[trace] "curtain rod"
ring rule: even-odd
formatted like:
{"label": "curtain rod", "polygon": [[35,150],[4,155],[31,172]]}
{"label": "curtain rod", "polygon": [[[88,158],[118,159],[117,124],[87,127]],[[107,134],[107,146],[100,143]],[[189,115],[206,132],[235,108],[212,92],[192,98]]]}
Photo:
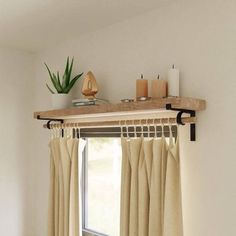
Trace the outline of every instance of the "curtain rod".
{"label": "curtain rod", "polygon": [[[136,125],[134,126],[145,125],[152,125],[171,124],[177,124],[176,119],[177,118],[158,118],[154,119],[143,119],[123,120],[106,121],[88,122],[69,122],[58,124],[60,123],[48,124],[50,125],[44,124],[43,127],[45,128],[49,128],[50,126],[50,129],[55,128],[68,128],[87,127],[105,127],[124,126],[131,126]],[[197,121],[196,117],[182,117],[182,122],[185,124],[193,124]]]}

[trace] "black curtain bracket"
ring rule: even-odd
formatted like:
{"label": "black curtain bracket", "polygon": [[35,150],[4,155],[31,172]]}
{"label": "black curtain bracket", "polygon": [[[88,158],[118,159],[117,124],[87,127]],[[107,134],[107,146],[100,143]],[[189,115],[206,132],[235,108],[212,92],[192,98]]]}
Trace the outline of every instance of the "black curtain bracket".
{"label": "black curtain bracket", "polygon": [[37,115],[37,119],[40,120],[48,121],[46,125],[49,130],[50,128],[50,123],[53,122],[60,122],[62,125],[64,122],[64,120],[62,119],[58,119],[54,118],[56,119],[52,118],[41,118],[40,115]]}
{"label": "black curtain bracket", "polygon": [[[166,104],[166,110],[168,110],[179,111],[177,115],[176,120],[177,124],[181,125],[185,125],[185,123],[183,123],[182,119],[182,115],[185,113],[190,115],[190,117],[194,117],[196,116],[196,112],[193,110],[184,109],[178,108],[173,108],[171,104]],[[196,141],[196,124],[190,124],[190,140],[192,141]]]}

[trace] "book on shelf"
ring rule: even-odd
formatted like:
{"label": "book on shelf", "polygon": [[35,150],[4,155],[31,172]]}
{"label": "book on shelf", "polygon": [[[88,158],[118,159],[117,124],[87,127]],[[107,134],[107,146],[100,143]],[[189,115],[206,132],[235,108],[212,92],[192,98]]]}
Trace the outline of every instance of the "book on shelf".
{"label": "book on shelf", "polygon": [[95,98],[93,99],[89,99],[83,98],[85,99],[76,99],[72,100],[72,103],[74,107],[87,106],[93,105],[97,105],[105,103],[110,103],[107,100]]}

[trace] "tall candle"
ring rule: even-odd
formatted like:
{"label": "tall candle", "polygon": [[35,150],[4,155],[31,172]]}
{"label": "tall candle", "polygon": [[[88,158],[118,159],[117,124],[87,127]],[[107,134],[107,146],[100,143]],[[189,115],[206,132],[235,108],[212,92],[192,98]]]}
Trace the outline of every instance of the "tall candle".
{"label": "tall candle", "polygon": [[148,80],[144,79],[143,76],[144,75],[141,75],[141,79],[137,79],[136,82],[136,95],[137,99],[139,97],[148,97]]}
{"label": "tall candle", "polygon": [[171,96],[179,96],[179,69],[175,68],[174,64],[171,69],[168,72],[168,95]]}
{"label": "tall candle", "polygon": [[167,96],[167,81],[165,80],[159,79],[159,74],[157,79],[152,80],[151,87],[151,97],[154,98],[162,98]]}

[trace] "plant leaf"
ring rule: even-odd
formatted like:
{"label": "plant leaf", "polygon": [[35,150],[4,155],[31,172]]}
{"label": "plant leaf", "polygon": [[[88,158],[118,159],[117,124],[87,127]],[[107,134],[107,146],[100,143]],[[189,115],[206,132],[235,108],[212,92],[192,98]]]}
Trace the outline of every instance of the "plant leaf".
{"label": "plant leaf", "polygon": [[63,90],[60,79],[59,72],[57,72],[57,78],[58,84],[61,89],[62,90]]}
{"label": "plant leaf", "polygon": [[65,93],[69,93],[71,89],[79,78],[84,74],[82,73],[74,77],[64,91]]}
{"label": "plant leaf", "polygon": [[54,78],[52,74],[51,81],[54,87],[57,91],[58,92],[57,86],[57,82]]}
{"label": "plant leaf", "polygon": [[69,57],[67,57],[67,59],[65,71],[63,77],[62,86],[65,87],[66,87],[67,79],[68,72],[69,68]]}
{"label": "plant leaf", "polygon": [[51,79],[53,78],[50,70],[46,63],[44,63],[46,67]]}
{"label": "plant leaf", "polygon": [[62,89],[60,85],[59,85],[57,80],[57,76],[53,73],[52,76],[52,82],[54,86],[58,93],[62,93]]}
{"label": "plant leaf", "polygon": [[83,74],[83,72],[78,75],[73,78],[79,77],[77,78],[80,78]]}
{"label": "plant leaf", "polygon": [[64,73],[62,80],[62,88],[65,89],[66,87],[66,75]]}
{"label": "plant leaf", "polygon": [[47,87],[52,94],[55,94],[53,90],[50,88],[48,84],[46,84]]}
{"label": "plant leaf", "polygon": [[55,74],[53,72],[52,74],[49,68],[46,63],[44,63],[46,67],[50,77],[51,81],[53,85],[59,94],[61,91],[61,89],[59,85],[58,84],[57,78]]}
{"label": "plant leaf", "polygon": [[[69,67],[69,69],[67,75],[66,81],[66,85],[67,87],[70,83],[71,79],[72,68],[73,69],[74,58],[72,58],[71,63]],[[68,58],[69,60],[69,57]]]}

